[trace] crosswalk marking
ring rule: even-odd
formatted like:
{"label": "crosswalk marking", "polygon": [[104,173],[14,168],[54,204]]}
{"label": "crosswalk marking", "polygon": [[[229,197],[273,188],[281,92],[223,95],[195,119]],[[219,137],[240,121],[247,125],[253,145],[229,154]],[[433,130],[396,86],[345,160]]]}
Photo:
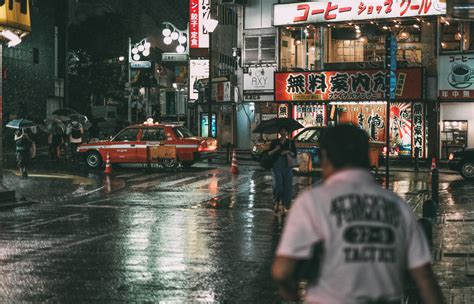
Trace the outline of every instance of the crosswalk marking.
{"label": "crosswalk marking", "polygon": [[135,185],[132,185],[131,188],[137,189],[144,188],[148,188],[153,187],[153,189],[156,188],[165,188],[174,186],[176,184],[190,180],[195,178],[195,176],[191,176],[187,177],[172,181],[161,182],[157,180],[152,181],[139,184]]}
{"label": "crosswalk marking", "polygon": [[143,176],[142,176],[128,180],[128,182],[139,182],[148,180],[153,179],[157,177],[164,176],[164,175],[168,175],[170,173],[157,173],[153,174],[146,174]]}

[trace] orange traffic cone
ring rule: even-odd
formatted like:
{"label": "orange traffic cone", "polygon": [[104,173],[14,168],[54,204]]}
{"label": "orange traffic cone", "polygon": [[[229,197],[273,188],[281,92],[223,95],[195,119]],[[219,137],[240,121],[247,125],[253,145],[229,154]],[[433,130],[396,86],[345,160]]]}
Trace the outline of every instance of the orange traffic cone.
{"label": "orange traffic cone", "polygon": [[233,174],[237,174],[239,173],[238,169],[238,165],[236,155],[235,150],[233,150],[232,162],[230,172]]}
{"label": "orange traffic cone", "polygon": [[108,151],[107,153],[106,164],[104,172],[106,174],[110,174],[112,171],[110,160],[110,156]]}

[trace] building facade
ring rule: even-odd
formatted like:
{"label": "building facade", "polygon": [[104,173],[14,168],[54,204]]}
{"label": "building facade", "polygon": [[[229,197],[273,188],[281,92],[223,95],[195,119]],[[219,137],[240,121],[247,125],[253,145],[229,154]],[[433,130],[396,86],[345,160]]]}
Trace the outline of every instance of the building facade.
{"label": "building facade", "polygon": [[[432,0],[429,6],[425,1],[407,2],[393,2],[370,0],[354,3],[350,1],[320,2],[249,0],[245,4],[244,31],[243,72],[244,103],[255,110],[250,130],[263,120],[275,117],[292,117],[305,126],[327,126],[344,123],[351,123],[367,131],[372,140],[385,142],[387,119],[389,119],[390,153],[393,158],[414,158],[417,151],[420,158],[440,157],[445,159],[454,150],[474,145],[474,110],[471,105],[474,95],[471,91],[472,49],[474,33],[470,21],[456,21],[448,18],[446,2]],[[391,34],[395,38],[393,54],[396,59],[396,72],[393,76],[389,112],[387,114],[386,73],[386,37]],[[254,135],[249,135],[250,143],[260,139]],[[274,53],[270,51],[272,44],[276,45]]]}

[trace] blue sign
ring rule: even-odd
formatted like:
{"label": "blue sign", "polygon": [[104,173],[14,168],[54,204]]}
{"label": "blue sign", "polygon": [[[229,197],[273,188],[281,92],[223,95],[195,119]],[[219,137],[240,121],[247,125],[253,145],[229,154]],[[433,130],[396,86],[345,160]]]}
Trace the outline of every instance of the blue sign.
{"label": "blue sign", "polygon": [[397,81],[396,73],[395,72],[397,68],[397,42],[395,36],[391,32],[390,35],[390,86],[390,99],[393,100],[395,99],[395,93]]}

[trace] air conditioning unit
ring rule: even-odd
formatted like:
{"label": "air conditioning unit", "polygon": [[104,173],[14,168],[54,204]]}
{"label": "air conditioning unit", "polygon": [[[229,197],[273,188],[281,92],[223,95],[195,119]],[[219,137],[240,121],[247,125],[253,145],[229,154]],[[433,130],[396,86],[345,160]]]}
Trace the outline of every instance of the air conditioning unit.
{"label": "air conditioning unit", "polygon": [[224,5],[237,5],[241,6],[246,4],[246,0],[219,0],[219,4]]}

